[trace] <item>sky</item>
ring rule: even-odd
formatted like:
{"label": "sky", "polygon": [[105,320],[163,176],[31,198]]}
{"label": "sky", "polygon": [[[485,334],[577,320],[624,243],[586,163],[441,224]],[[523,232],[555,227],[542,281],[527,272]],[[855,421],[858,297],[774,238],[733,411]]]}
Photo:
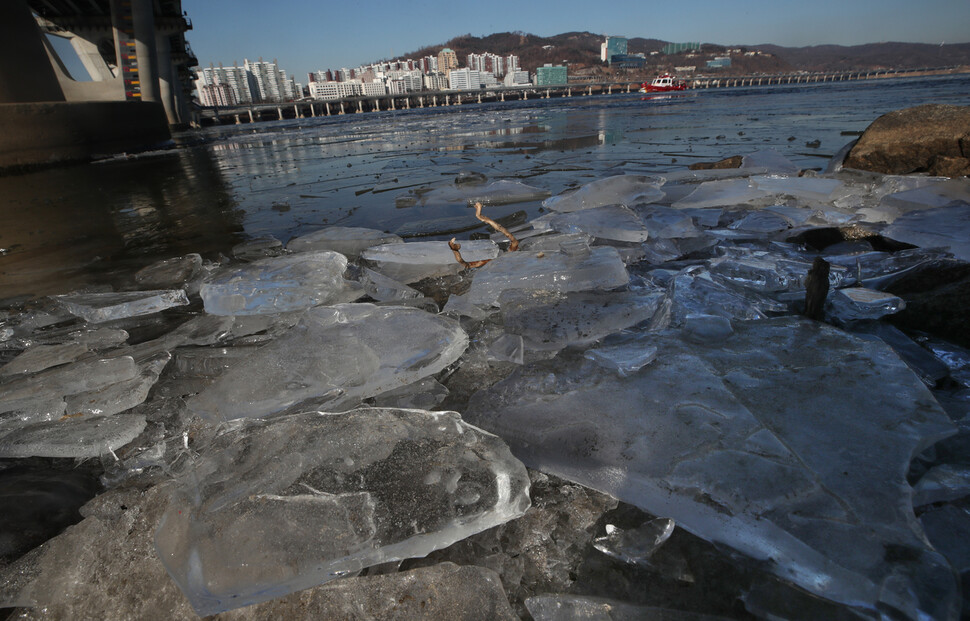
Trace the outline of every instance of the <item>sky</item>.
{"label": "sky", "polygon": [[890,41],[936,43],[970,43],[970,0],[695,0],[658,2],[654,0],[497,0],[473,3],[460,0],[359,0],[353,3],[324,0],[182,0],[182,5],[195,27],[185,34],[202,67],[258,59],[277,60],[281,69],[305,84],[308,72],[357,66],[404,55],[428,45],[439,45],[461,34],[481,36],[499,32],[520,31],[545,37],[575,30],[615,36],[652,38],[676,42],[694,41],[727,45],[752,45],[766,43],[796,47],[826,44],[850,45]]}

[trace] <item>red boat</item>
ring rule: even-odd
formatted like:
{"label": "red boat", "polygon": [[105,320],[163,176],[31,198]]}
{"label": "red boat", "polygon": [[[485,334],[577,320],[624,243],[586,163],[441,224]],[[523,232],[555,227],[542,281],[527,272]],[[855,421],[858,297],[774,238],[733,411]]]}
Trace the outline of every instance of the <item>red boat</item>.
{"label": "red boat", "polygon": [[669,74],[664,74],[659,76],[649,83],[644,82],[639,92],[644,93],[666,92],[687,90],[687,86],[686,82],[675,78]]}

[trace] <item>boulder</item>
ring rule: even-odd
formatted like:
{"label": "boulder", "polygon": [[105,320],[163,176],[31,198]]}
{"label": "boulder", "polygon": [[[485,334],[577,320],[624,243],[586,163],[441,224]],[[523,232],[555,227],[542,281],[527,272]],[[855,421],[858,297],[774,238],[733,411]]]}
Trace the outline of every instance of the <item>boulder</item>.
{"label": "boulder", "polygon": [[896,111],[881,116],[870,125],[849,153],[844,162],[845,167],[871,171],[886,174],[906,174],[916,172],[928,172],[933,175],[949,176],[967,174],[970,161],[970,106],[962,106],[935,104],[926,104],[919,106]]}

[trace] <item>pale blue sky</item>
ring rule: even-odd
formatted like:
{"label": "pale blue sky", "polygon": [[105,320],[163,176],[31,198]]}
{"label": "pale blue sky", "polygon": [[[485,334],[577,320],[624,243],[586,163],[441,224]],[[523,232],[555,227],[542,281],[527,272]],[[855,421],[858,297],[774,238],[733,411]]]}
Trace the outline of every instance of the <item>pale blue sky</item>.
{"label": "pale blue sky", "polygon": [[186,35],[202,66],[251,59],[277,60],[283,70],[305,84],[307,71],[355,66],[386,57],[405,54],[423,46],[439,44],[465,32],[478,36],[517,30],[542,36],[574,31],[679,41],[697,41],[731,45],[769,43],[788,46],[831,44],[850,45],[885,41],[970,43],[970,0],[698,0],[658,2],[647,0],[495,0],[474,3],[451,0],[360,0],[356,2],[277,0],[183,0],[183,7],[195,25]]}

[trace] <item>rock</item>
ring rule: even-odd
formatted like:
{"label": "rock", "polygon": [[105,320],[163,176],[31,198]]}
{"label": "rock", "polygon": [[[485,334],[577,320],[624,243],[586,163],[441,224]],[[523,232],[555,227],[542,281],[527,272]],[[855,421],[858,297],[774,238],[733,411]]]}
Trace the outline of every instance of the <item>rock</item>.
{"label": "rock", "polygon": [[740,168],[742,163],[742,156],[736,155],[714,162],[697,162],[688,166],[688,170],[698,170],[721,169]]}
{"label": "rock", "polygon": [[888,287],[888,291],[905,299],[906,308],[891,317],[892,323],[902,328],[923,331],[965,347],[970,347],[970,315],[967,311],[970,306],[970,263],[951,260],[942,260],[918,267]]}
{"label": "rock", "polygon": [[970,155],[970,106],[962,106],[935,104],[926,104],[919,106],[896,111],[881,116],[872,123],[849,153],[844,163],[844,167],[888,174],[906,174],[916,172],[929,172],[938,157],[959,158],[967,164],[942,160],[936,166],[945,166],[948,170],[970,164],[967,160]]}

